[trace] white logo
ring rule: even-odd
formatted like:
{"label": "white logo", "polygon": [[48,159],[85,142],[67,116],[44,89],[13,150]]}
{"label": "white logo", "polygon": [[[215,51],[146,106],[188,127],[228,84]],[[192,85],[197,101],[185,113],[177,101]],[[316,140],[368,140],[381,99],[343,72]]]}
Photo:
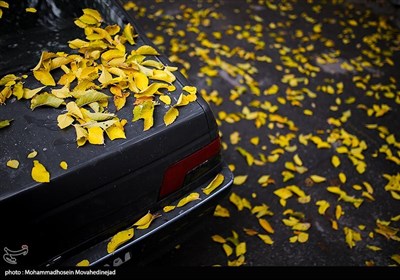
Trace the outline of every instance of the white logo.
{"label": "white logo", "polygon": [[11,250],[6,247],[4,249],[5,253],[3,256],[4,261],[5,261],[10,264],[17,264],[17,259],[14,257],[22,255],[24,256],[28,254],[28,246],[26,245],[22,245],[20,250],[14,250],[16,251]]}

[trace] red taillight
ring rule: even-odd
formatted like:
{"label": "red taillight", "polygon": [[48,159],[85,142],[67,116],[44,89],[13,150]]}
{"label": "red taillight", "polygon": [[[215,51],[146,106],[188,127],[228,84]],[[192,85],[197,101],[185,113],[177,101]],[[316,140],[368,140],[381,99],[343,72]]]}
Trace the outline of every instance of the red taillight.
{"label": "red taillight", "polygon": [[199,165],[214,157],[220,152],[221,148],[220,138],[218,137],[212,142],[206,146],[174,164],[169,167],[164,174],[163,182],[160,191],[159,198],[163,198],[163,197],[176,191],[183,186],[184,181],[187,173],[192,170]]}

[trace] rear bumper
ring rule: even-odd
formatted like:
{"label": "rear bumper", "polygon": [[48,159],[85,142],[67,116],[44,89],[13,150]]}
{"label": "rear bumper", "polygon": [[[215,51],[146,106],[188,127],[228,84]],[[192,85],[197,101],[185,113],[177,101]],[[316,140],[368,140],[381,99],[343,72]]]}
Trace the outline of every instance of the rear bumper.
{"label": "rear bumper", "polygon": [[[160,209],[152,214],[158,213],[162,216],[154,220],[148,229],[141,230],[135,229],[133,238],[119,247],[111,254],[107,253],[107,244],[111,240],[112,236],[77,254],[69,258],[57,257],[45,265],[48,267],[72,267],[77,265],[81,260],[88,260],[91,266],[119,266],[128,261],[134,265],[142,265],[161,255],[175,245],[189,236],[196,229],[196,225],[200,225],[201,220],[213,211],[214,208],[222,198],[226,196],[230,191],[233,180],[233,175],[225,162],[220,173],[225,177],[223,183],[209,195],[205,195],[202,191],[210,182],[211,180],[191,191],[199,193],[200,199],[191,202],[182,207],[177,208],[167,213]],[[180,198],[170,204],[176,206]]]}

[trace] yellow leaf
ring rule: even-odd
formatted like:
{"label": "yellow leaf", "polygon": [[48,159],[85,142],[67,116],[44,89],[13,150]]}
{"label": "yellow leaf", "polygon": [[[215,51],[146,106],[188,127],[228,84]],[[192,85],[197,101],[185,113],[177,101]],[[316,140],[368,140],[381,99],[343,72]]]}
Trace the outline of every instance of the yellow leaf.
{"label": "yellow leaf", "polygon": [[292,228],[293,230],[300,231],[304,231],[308,230],[311,226],[311,224],[309,223],[297,223],[293,225]]}
{"label": "yellow leaf", "polygon": [[294,162],[299,166],[302,166],[303,165],[302,161],[297,153],[293,158]]}
{"label": "yellow leaf", "polygon": [[291,237],[290,236],[289,241],[290,243],[294,243],[298,241],[298,236],[296,235]]}
{"label": "yellow leaf", "polygon": [[131,52],[137,54],[142,55],[159,55],[159,53],[152,47],[148,45],[144,45],[140,47],[136,50],[134,50]]}
{"label": "yellow leaf", "polygon": [[396,263],[400,265],[400,254],[395,254],[391,256],[391,259],[395,261]]}
{"label": "yellow leaf", "polygon": [[27,156],[27,158],[31,158],[29,159],[36,157],[38,153],[37,151],[33,150],[32,149],[32,153],[31,151]]}
{"label": "yellow leaf", "polygon": [[130,44],[130,45],[134,45],[135,44],[134,37],[134,33],[133,35],[134,31],[133,26],[129,23],[126,25],[125,26],[123,32],[123,34],[127,40]]}
{"label": "yellow leaf", "polygon": [[171,103],[171,98],[167,95],[162,95],[158,98],[167,105],[170,105]]}
{"label": "yellow leaf", "polygon": [[268,221],[264,219],[260,218],[259,220],[258,218],[259,223],[262,227],[265,230],[270,233],[274,233],[274,230]]}
{"label": "yellow leaf", "polygon": [[81,261],[76,264],[77,267],[86,267],[90,265],[90,264],[89,260],[85,259]]}
{"label": "yellow leaf", "polygon": [[47,86],[55,86],[56,84],[52,76],[49,71],[45,70],[33,70],[34,77],[40,82],[44,85]]}
{"label": "yellow leaf", "polygon": [[258,232],[253,229],[247,229],[245,228],[243,229],[246,234],[250,236],[254,236],[258,234]]}
{"label": "yellow leaf", "polygon": [[240,255],[238,258],[232,261],[228,260],[228,266],[237,267],[242,266],[245,262],[245,257],[244,255]]}
{"label": "yellow leaf", "polygon": [[300,197],[306,197],[306,195],[303,190],[301,190],[298,186],[294,185],[290,185],[285,188],[290,191]]}
{"label": "yellow leaf", "polygon": [[204,194],[208,195],[223,183],[224,179],[224,176],[220,173],[218,174],[217,174],[215,178],[210,182],[206,188],[202,189],[203,193],[206,193]]}
{"label": "yellow leaf", "polygon": [[37,182],[42,183],[50,182],[50,174],[46,169],[38,160],[35,160],[33,161],[34,165],[32,169],[31,174],[32,178]]}
{"label": "yellow leaf", "polygon": [[57,118],[57,124],[60,129],[63,129],[71,125],[74,121],[74,119],[68,114],[70,113],[66,113],[64,114],[60,114]]}
{"label": "yellow leaf", "polygon": [[86,143],[88,135],[88,133],[86,129],[81,126],[77,125],[74,125],[76,134],[76,139],[78,146],[82,146]]}
{"label": "yellow leaf", "polygon": [[153,216],[150,212],[149,210],[146,214],[133,224],[133,226],[142,226],[148,224],[150,222],[151,222]]}
{"label": "yellow leaf", "polygon": [[236,257],[241,256],[239,255],[244,255],[246,252],[246,243],[244,242],[242,242],[238,244],[235,249]]}
{"label": "yellow leaf", "polygon": [[126,139],[126,136],[124,130],[124,125],[126,124],[126,120],[124,119],[120,121],[117,121],[112,125],[105,130],[106,133],[110,140],[121,139]]}
{"label": "yellow leaf", "polygon": [[167,206],[163,207],[163,211],[166,213],[171,211],[175,209],[177,207],[175,206],[171,205],[173,206]]}
{"label": "yellow leaf", "polygon": [[258,139],[260,139],[257,135],[256,137],[252,137],[250,140],[250,142],[254,145],[258,145],[260,140]]}
{"label": "yellow leaf", "polygon": [[192,201],[200,199],[200,195],[197,193],[192,193],[187,196],[183,198],[178,202],[177,207],[181,207]]}
{"label": "yellow leaf", "polygon": [[265,187],[272,181],[270,177],[270,175],[262,175],[258,180],[257,182],[263,187]]}
{"label": "yellow leaf", "polygon": [[[88,90],[79,93],[79,97],[77,98],[75,102],[78,107],[81,107],[88,104],[95,102],[99,102],[106,101],[106,100],[111,97],[101,92],[94,90]],[[72,94],[76,94],[76,92],[72,92]]]}
{"label": "yellow leaf", "polygon": [[8,126],[11,124],[12,120],[0,120],[0,129]]}
{"label": "yellow leaf", "polygon": [[338,156],[334,155],[333,155],[331,159],[331,162],[332,164],[335,168],[339,166],[340,164],[340,160]]}
{"label": "yellow leaf", "polygon": [[179,115],[179,111],[175,107],[171,107],[166,113],[164,116],[164,122],[166,126],[167,126],[173,123]]}
{"label": "yellow leaf", "polygon": [[153,221],[154,220],[162,215],[158,214],[151,214],[149,210],[149,212],[137,221],[133,226],[136,226],[137,229],[147,229]]}
{"label": "yellow leaf", "polygon": [[43,106],[48,106],[56,108],[57,108],[65,101],[62,99],[58,98],[51,94],[44,92],[46,93],[39,94],[34,96],[31,100],[31,105],[30,107],[33,111],[36,107]]}
{"label": "yellow leaf", "polygon": [[193,95],[197,93],[197,88],[194,86],[185,86],[181,89]]}
{"label": "yellow leaf", "polygon": [[67,162],[63,161],[60,162],[60,167],[65,170],[67,170],[68,166]]}
{"label": "yellow leaf", "polygon": [[344,213],[342,209],[341,205],[337,205],[336,207],[335,214],[336,219],[339,220],[340,218],[343,214]]}
{"label": "yellow leaf", "polygon": [[241,155],[245,157],[248,165],[251,166],[253,165],[254,161],[254,157],[248,152],[244,149],[240,147],[236,147],[236,149]]}
{"label": "yellow leaf", "polygon": [[374,251],[380,251],[383,250],[379,247],[372,245],[367,245],[366,247],[371,250]]}
{"label": "yellow leaf", "polygon": [[222,245],[222,246],[225,253],[227,257],[231,256],[233,252],[233,251],[232,247],[225,243]]}
{"label": "yellow leaf", "polygon": [[293,195],[291,191],[285,188],[281,188],[274,191],[275,196],[276,195],[282,199],[286,200],[287,199],[291,197]]}
{"label": "yellow leaf", "polygon": [[215,209],[213,215],[217,217],[230,217],[230,214],[228,209],[223,207],[222,206],[218,204]]}
{"label": "yellow leaf", "polygon": [[304,232],[300,232],[298,236],[298,242],[300,243],[304,243],[308,241],[309,235],[308,233]]}
{"label": "yellow leaf", "polygon": [[256,217],[259,218],[266,215],[273,215],[273,212],[270,211],[268,206],[265,204],[261,204],[263,205],[259,205],[252,208],[251,212],[252,214],[256,214]]}
{"label": "yellow leaf", "polygon": [[236,206],[239,211],[243,210],[244,207],[243,202],[240,196],[239,197],[236,193],[232,192],[229,198],[230,202],[231,202]]}
{"label": "yellow leaf", "polygon": [[119,246],[125,243],[129,240],[133,238],[134,234],[134,229],[132,228],[126,230],[118,232],[117,234],[113,236],[109,243],[107,245],[107,252],[110,253],[114,252]]}
{"label": "yellow leaf", "polygon": [[324,215],[326,211],[330,206],[329,202],[325,200],[320,200],[316,202],[316,205],[319,206],[318,210],[319,214]]}
{"label": "yellow leaf", "polygon": [[257,235],[262,241],[263,239],[263,242],[269,245],[272,245],[274,242],[270,236],[266,234],[259,234]]}
{"label": "yellow leaf", "polygon": [[315,183],[319,183],[327,181],[326,180],[326,178],[318,175],[312,175],[310,176],[311,180]]}
{"label": "yellow leaf", "polygon": [[16,169],[19,167],[19,161],[17,160],[8,160],[6,164],[7,166],[11,168]]}
{"label": "yellow leaf", "polygon": [[248,175],[239,175],[235,176],[233,183],[236,185],[241,185],[245,183],[248,177]]}
{"label": "yellow leaf", "polygon": [[398,221],[400,221],[400,215],[398,215],[393,217],[392,216],[391,221],[397,222]]}
{"label": "yellow leaf", "polygon": [[212,238],[213,241],[219,243],[224,244],[222,243],[226,243],[226,241],[222,236],[218,235],[213,235]]}
{"label": "yellow leaf", "polygon": [[304,204],[309,203],[311,201],[311,197],[309,194],[308,196],[300,197],[297,199],[299,203]]}
{"label": "yellow leaf", "polygon": [[140,91],[143,91],[149,87],[149,80],[147,76],[144,73],[140,72],[136,72],[133,77],[136,85]]}
{"label": "yellow leaf", "polygon": [[88,140],[90,144],[100,145],[104,144],[104,140],[103,129],[97,126],[93,126],[93,127],[88,128]]}
{"label": "yellow leaf", "polygon": [[341,172],[339,174],[339,178],[340,182],[344,184],[346,182],[346,178],[347,179],[345,174]]}
{"label": "yellow leaf", "polygon": [[146,101],[143,103],[135,106],[133,110],[133,114],[134,116],[132,120],[134,122],[140,119],[144,119],[144,126],[143,130],[145,131],[149,129],[153,126],[153,121],[154,105],[153,101],[149,100],[151,101]]}

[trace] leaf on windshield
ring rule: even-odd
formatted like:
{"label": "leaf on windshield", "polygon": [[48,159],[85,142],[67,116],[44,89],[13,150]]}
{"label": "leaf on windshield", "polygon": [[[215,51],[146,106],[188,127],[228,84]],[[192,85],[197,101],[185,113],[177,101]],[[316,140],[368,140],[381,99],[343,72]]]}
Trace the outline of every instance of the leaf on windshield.
{"label": "leaf on windshield", "polygon": [[43,165],[37,160],[35,160],[33,161],[34,165],[32,169],[31,174],[32,178],[37,182],[42,183],[46,183],[50,182],[50,174],[47,170],[44,165]]}
{"label": "leaf on windshield", "polygon": [[121,231],[114,235],[108,243],[107,246],[107,252],[110,253],[114,252],[117,248],[128,241],[134,237],[134,230],[133,228],[129,228],[129,229]]}

